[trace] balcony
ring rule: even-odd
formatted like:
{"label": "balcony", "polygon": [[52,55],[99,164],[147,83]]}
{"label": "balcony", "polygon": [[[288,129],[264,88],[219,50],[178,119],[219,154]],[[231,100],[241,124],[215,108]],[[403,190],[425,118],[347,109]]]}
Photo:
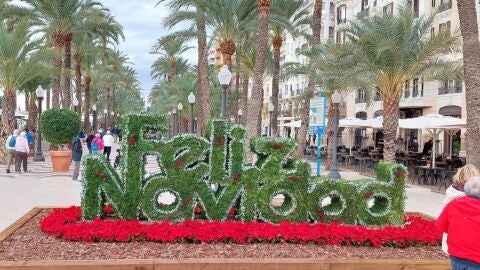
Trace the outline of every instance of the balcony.
{"label": "balcony", "polygon": [[450,86],[446,87],[440,87],[438,90],[438,95],[448,94],[461,93],[462,93],[462,86]]}
{"label": "balcony", "polygon": [[337,25],[345,24],[347,20],[345,19],[347,18],[337,18]]}
{"label": "balcony", "polygon": [[366,103],[365,97],[358,97],[355,99],[355,103],[357,104],[362,103]]}
{"label": "balcony", "polygon": [[445,2],[440,5],[439,4],[438,11],[440,13],[446,11],[452,8],[452,1],[447,1],[449,2]]}
{"label": "balcony", "polygon": [[366,18],[369,17],[369,8],[365,8],[367,9],[364,9],[357,14],[357,18],[361,20]]}

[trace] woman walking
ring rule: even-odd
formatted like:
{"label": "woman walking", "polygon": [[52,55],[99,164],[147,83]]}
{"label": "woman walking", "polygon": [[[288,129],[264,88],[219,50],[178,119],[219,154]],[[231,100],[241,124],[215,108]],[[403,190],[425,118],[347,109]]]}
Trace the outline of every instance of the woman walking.
{"label": "woman walking", "polygon": [[91,148],[92,152],[95,153],[98,151],[103,152],[104,147],[104,143],[102,139],[101,140],[101,135],[100,133],[96,133],[96,134],[93,140],[92,139]]}
{"label": "woman walking", "polygon": [[15,170],[16,174],[21,172],[21,166],[23,162],[23,171],[27,173],[27,161],[28,155],[30,151],[28,141],[26,137],[26,132],[22,131],[18,137],[16,138],[15,149]]}

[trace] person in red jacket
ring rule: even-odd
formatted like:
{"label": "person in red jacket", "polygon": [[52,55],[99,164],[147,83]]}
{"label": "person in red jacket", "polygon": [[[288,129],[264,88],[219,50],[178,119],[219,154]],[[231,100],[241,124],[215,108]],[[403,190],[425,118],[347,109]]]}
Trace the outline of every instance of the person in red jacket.
{"label": "person in red jacket", "polygon": [[437,227],[440,231],[448,234],[447,244],[453,270],[476,270],[480,269],[480,176],[473,176],[468,179],[464,187],[466,196],[455,199],[445,206],[436,223]]}

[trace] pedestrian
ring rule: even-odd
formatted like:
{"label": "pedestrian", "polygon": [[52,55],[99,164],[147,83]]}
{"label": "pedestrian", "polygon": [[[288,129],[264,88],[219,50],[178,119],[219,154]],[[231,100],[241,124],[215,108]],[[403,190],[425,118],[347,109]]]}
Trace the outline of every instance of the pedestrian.
{"label": "pedestrian", "polygon": [[92,131],[87,138],[86,140],[87,146],[87,148],[89,152],[89,154],[92,154],[92,142],[95,137]]}
{"label": "pedestrian", "polygon": [[108,129],[105,136],[103,136],[104,148],[104,155],[106,155],[108,161],[109,159],[110,161],[110,155],[112,146],[114,142],[114,139],[109,130]]}
{"label": "pedestrian", "polygon": [[437,221],[436,225],[439,230],[448,234],[447,242],[448,246],[448,252],[450,255],[451,266],[453,270],[470,270],[480,269],[480,204],[480,176],[473,176],[467,180],[464,187],[465,195],[452,201],[444,208]]}
{"label": "pedestrian", "polygon": [[15,129],[12,134],[12,135],[9,136],[6,141],[5,146],[7,150],[7,160],[6,173],[11,173],[10,168],[12,161],[15,162],[16,150],[15,151],[16,138],[17,138],[19,134],[19,130],[17,129]]}
{"label": "pedestrian", "polygon": [[91,149],[93,153],[96,153],[98,151],[103,151],[104,145],[102,138],[100,133],[96,133],[96,134],[93,140],[92,139],[92,144]]}
{"label": "pedestrian", "polygon": [[18,137],[16,137],[15,148],[15,170],[16,174],[21,172],[21,166],[23,162],[23,171],[27,173],[27,161],[28,155],[30,151],[27,138],[26,137],[26,132],[22,131]]}
{"label": "pedestrian", "polygon": [[33,152],[34,148],[34,144],[35,138],[31,132],[30,133],[29,129],[24,129],[24,130],[26,134],[26,139],[27,139],[30,150],[33,156],[34,150]]}
{"label": "pedestrian", "polygon": [[80,166],[80,162],[83,154],[82,145],[80,138],[79,139],[80,133],[79,136],[75,137],[72,141],[72,160],[74,164],[74,168],[72,178],[72,180],[78,181],[79,172]]}
{"label": "pedestrian", "polygon": [[422,151],[422,155],[425,156],[429,156],[430,154],[430,152],[433,148],[433,139],[430,139],[429,141],[425,143]]}
{"label": "pedestrian", "polygon": [[[464,187],[465,184],[468,179],[474,176],[480,176],[480,172],[473,164],[468,164],[457,170],[459,171],[453,176],[453,183],[450,187],[446,189],[446,195],[443,202],[444,206],[445,206],[454,199],[465,196]],[[442,240],[442,250],[448,254],[447,238],[447,234],[444,232]]]}
{"label": "pedestrian", "polygon": [[115,143],[117,143],[120,141],[118,140],[119,138],[120,129],[115,125],[113,129],[112,130],[112,134],[115,140]]}

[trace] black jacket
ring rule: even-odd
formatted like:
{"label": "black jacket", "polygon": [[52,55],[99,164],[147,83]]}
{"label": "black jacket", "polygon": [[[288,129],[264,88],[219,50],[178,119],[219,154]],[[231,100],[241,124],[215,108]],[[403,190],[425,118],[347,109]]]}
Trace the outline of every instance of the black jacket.
{"label": "black jacket", "polygon": [[79,138],[74,138],[72,141],[72,160],[75,161],[80,161],[82,157],[83,152],[81,142]]}

